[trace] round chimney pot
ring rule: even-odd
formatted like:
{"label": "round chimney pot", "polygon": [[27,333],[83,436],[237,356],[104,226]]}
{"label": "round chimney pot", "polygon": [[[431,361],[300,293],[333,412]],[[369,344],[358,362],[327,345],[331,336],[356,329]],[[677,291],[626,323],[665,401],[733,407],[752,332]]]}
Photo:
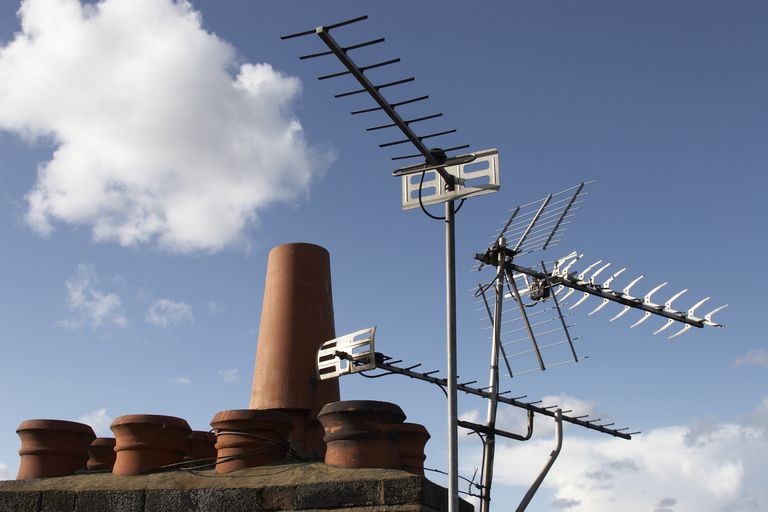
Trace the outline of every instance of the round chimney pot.
{"label": "round chimney pot", "polygon": [[146,414],[123,415],[115,419],[110,427],[115,435],[116,444],[115,446],[116,458],[112,474],[124,476],[132,476],[144,473],[151,469],[183,461],[185,450],[186,441],[191,430],[187,422],[181,418],[169,416]]}
{"label": "round chimney pot", "polygon": [[426,458],[424,451],[426,443],[431,437],[428,431],[423,425],[414,423],[405,423],[398,425],[399,437],[399,453],[402,468],[407,471],[424,477],[424,462]]}
{"label": "round chimney pot", "polygon": [[273,409],[273,410],[290,416],[293,424],[293,428],[288,437],[291,450],[302,460],[309,460],[322,461],[324,457],[326,446],[323,440],[324,430],[316,416],[310,409]]}
{"label": "round chimney pot", "polygon": [[20,459],[20,465],[17,480],[21,480],[70,475],[79,470],[86,470],[88,457],[88,447],[96,436],[90,426],[81,423],[61,420],[40,419],[22,421],[16,431],[21,440]]}
{"label": "round chimney pot", "polygon": [[111,437],[97,437],[90,445],[88,450],[89,456],[87,463],[87,467],[88,471],[107,470],[112,471],[116,457],[115,449],[115,439]]}
{"label": "round chimney pot", "polygon": [[397,404],[378,401],[353,400],[330,403],[323,407],[318,417],[325,430],[324,440],[327,446],[324,460],[327,465],[345,468],[400,468],[398,425],[403,422],[406,416]]}
{"label": "round chimney pot", "polygon": [[206,459],[215,459],[217,455],[215,446],[216,438],[215,433],[208,431],[192,431],[187,438],[185,446],[185,452],[184,461],[196,461]]}
{"label": "round chimney pot", "polygon": [[288,437],[295,424],[290,415],[277,411],[265,410],[241,409],[221,411],[210,420],[216,437],[217,462],[216,473],[227,473],[245,468],[263,466],[287,459]]}

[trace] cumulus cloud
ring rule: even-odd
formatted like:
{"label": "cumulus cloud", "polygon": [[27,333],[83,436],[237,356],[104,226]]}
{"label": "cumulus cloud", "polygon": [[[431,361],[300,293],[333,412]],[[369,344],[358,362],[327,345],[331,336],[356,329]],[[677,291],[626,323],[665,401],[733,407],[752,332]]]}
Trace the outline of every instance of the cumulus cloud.
{"label": "cumulus cloud", "polygon": [[762,348],[751,350],[745,354],[736,358],[733,364],[734,367],[747,366],[768,367],[768,350]]}
{"label": "cumulus cloud", "polygon": [[187,386],[191,385],[192,382],[190,378],[186,377],[179,377],[171,379],[171,382],[177,385],[182,386]]}
{"label": "cumulus cloud", "polygon": [[93,328],[110,325],[121,327],[127,326],[127,320],[123,313],[122,301],[119,295],[102,291],[99,287],[99,278],[93,267],[87,264],[79,264],[76,273],[66,281],[67,295],[67,305],[73,316],[58,323],[63,326],[69,328],[78,328],[85,324],[89,324]]}
{"label": "cumulus cloud", "polygon": [[0,481],[5,480],[11,480],[11,473],[9,468],[6,464],[0,463]]}
{"label": "cumulus cloud", "polygon": [[712,419],[707,419],[697,422],[690,426],[683,439],[684,443],[687,447],[691,447],[699,445],[705,445],[709,443],[721,426]]}
{"label": "cumulus cloud", "polygon": [[149,323],[158,327],[165,328],[186,322],[192,323],[194,319],[191,305],[183,302],[175,302],[168,299],[158,299],[151,303],[145,315],[145,320]]}
{"label": "cumulus cloud", "polygon": [[219,369],[218,373],[222,380],[226,383],[232,383],[238,380],[238,373],[239,373],[238,369]]}
{"label": "cumulus cloud", "polygon": [[206,302],[209,313],[213,315],[219,315],[225,313],[225,307],[222,303],[211,300]]}
{"label": "cumulus cloud", "polygon": [[[603,436],[584,437],[574,428],[567,434],[560,457],[542,485],[554,493],[553,508],[566,508],[569,512],[592,511],[613,511],[620,507],[624,512],[697,510],[705,512],[761,510],[768,507],[768,488],[764,484],[768,476],[768,467],[764,462],[768,457],[768,396],[758,407],[739,421],[718,423],[716,427],[679,425],[654,429],[629,441]],[[554,437],[537,437],[526,443],[501,442],[497,450],[494,481],[497,486],[511,485],[527,487],[536,476],[546,457],[554,446]],[[471,464],[478,465],[479,460],[470,460]]]}
{"label": "cumulus cloud", "polygon": [[101,408],[90,412],[79,418],[77,421],[91,426],[96,434],[98,436],[107,437],[112,435],[112,434],[109,428],[114,418],[108,415],[106,408]]}
{"label": "cumulus cloud", "polygon": [[676,505],[677,501],[675,498],[668,497],[662,499],[655,505],[654,512],[673,512],[673,507]]}
{"label": "cumulus cloud", "polygon": [[552,501],[552,507],[558,509],[566,509],[574,507],[580,504],[580,500],[575,500],[564,498],[559,498]]}
{"label": "cumulus cloud", "polygon": [[124,246],[147,244],[178,252],[212,251],[247,242],[246,228],[256,222],[262,210],[275,202],[291,202],[306,195],[313,176],[331,160],[327,153],[320,154],[307,145],[300,124],[290,109],[300,90],[298,78],[286,76],[265,63],[237,63],[236,52],[229,44],[203,29],[200,16],[186,0],[103,0],[94,4],[83,4],[78,0],[24,0],[18,12],[21,27],[12,41],[0,49],[0,129],[14,132],[30,140],[43,139],[56,145],[51,160],[39,165],[36,184],[27,195],[27,223],[42,236],[51,232],[56,222],[88,226],[95,241],[114,241]]}
{"label": "cumulus cloud", "polygon": [[741,420],[744,425],[748,427],[761,436],[764,442],[768,443],[768,395],[762,399],[760,404],[755,409],[744,416]]}

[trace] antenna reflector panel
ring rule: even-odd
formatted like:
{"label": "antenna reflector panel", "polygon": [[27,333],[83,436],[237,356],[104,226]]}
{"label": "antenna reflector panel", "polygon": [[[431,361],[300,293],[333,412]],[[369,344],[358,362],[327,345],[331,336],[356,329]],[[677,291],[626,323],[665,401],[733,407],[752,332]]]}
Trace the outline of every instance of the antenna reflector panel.
{"label": "antenna reflector panel", "polygon": [[[498,191],[500,187],[500,178],[498,150],[496,148],[450,158],[444,165],[434,165],[424,164],[398,169],[393,174],[402,178],[402,210],[417,208],[421,205],[427,206],[441,203],[451,200],[482,195]],[[455,177],[455,190],[447,190],[445,181],[437,169],[443,169],[449,174]]]}
{"label": "antenna reflector panel", "polygon": [[376,327],[369,327],[325,342],[318,351],[317,366],[317,372],[320,380],[335,378],[348,374],[369,370],[376,368],[374,342]]}

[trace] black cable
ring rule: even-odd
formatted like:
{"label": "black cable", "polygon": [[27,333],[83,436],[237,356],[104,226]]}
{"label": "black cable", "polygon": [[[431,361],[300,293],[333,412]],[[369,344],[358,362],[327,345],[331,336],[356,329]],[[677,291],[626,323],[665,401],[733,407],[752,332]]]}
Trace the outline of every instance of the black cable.
{"label": "black cable", "polygon": [[478,289],[474,292],[474,297],[478,298],[485,295],[485,291],[487,291],[490,287],[494,285],[495,281],[495,277],[494,280],[490,281],[490,282],[485,284],[479,283],[478,285]]}
{"label": "black cable", "polygon": [[[419,203],[420,207],[424,214],[431,218],[435,220],[445,220],[445,216],[437,216],[432,214],[427,211],[422,201],[422,191],[423,183],[426,171],[422,171],[419,187],[418,195]],[[464,204],[466,198],[462,198],[458,207],[453,210],[454,215],[457,214]]]}
{"label": "black cable", "polygon": [[[482,487],[473,481],[461,475],[457,475],[459,479],[461,479],[469,483],[470,485],[479,489]],[[426,471],[430,471],[442,474],[447,476],[449,474],[442,470],[431,468],[424,467],[423,469]],[[457,491],[463,494],[472,495],[470,496],[481,497],[472,493],[461,491]]]}
{"label": "black cable", "polygon": [[[387,372],[375,375],[368,375],[364,372],[356,372],[360,375],[366,378],[373,379],[382,377],[396,374],[397,372],[388,371],[390,372]],[[447,399],[447,392],[441,384],[433,383],[442,391]],[[411,378],[415,378],[410,376],[409,376]]]}
{"label": "black cable", "polygon": [[418,194],[419,203],[420,207],[424,214],[425,214],[432,219],[437,220],[445,220],[445,216],[436,216],[428,212],[424,206],[422,199],[422,189],[425,175],[427,171],[422,171],[419,187]]}
{"label": "black cable", "polygon": [[239,459],[252,457],[259,454],[268,453],[276,448],[277,442],[275,446],[268,446],[246,452],[239,454],[226,457],[205,459],[200,459],[197,461],[209,460],[213,462],[211,462],[189,467],[190,464],[196,461],[184,461],[146,469],[141,474],[150,474],[178,470],[197,470],[210,467],[214,467],[221,463]]}
{"label": "black cable", "polygon": [[375,375],[368,375],[362,371],[360,372],[356,372],[360,375],[366,378],[373,379],[382,377],[395,374],[395,372],[391,372],[391,371]]}
{"label": "black cable", "polygon": [[[230,473],[222,474],[224,473],[200,473],[199,470],[192,468],[188,469],[184,468],[183,471],[202,477],[215,478],[225,477],[230,479],[233,478],[252,478],[253,475],[249,474],[243,475],[233,475]],[[270,476],[291,471],[300,468],[307,468],[304,465],[288,464],[286,468],[270,472],[261,472],[256,476]],[[274,465],[260,466],[248,468],[250,470],[270,469],[281,465],[283,464],[272,464]]]}

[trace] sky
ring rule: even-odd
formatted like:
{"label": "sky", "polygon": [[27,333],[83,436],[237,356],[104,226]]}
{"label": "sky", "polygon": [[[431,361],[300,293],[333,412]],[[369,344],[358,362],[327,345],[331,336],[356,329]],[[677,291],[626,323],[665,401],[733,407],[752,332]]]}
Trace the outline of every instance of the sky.
{"label": "sky", "polygon": [[[398,134],[364,130],[387,121],[381,114],[348,115],[369,105],[363,95],[335,100],[332,95],[357,88],[350,77],[319,81],[315,77],[342,69],[332,57],[301,62],[298,56],[325,50],[316,36],[280,42],[279,36],[367,14],[370,19],[332,33],[344,45],[385,36],[386,42],[353,54],[360,65],[400,57],[402,62],[367,73],[378,83],[414,76],[415,82],[386,92],[391,102],[428,93],[429,101],[402,107],[402,115],[445,114],[418,127],[420,133],[456,128],[458,133],[434,141],[444,147],[468,143],[472,150],[499,148],[501,191],[467,201],[457,216],[458,354],[461,380],[487,381],[489,351],[487,320],[474,302],[472,288],[493,278],[492,271],[473,272],[472,254],[483,251],[510,208],[587,180],[596,180],[560,246],[530,260],[558,258],[574,250],[646,278],[637,291],[668,281],[668,291],[689,290],[676,304],[681,309],[708,295],[712,305],[731,304],[717,318],[727,329],[694,329],[673,340],[651,334],[664,322],[656,319],[630,330],[639,312],[608,323],[617,306],[587,315],[598,302],[591,298],[570,317],[583,362],[501,380],[507,390],[644,432],[627,441],[566,425],[562,453],[528,510],[685,511],[754,511],[768,509],[768,348],[760,317],[766,280],[761,264],[767,250],[763,201],[768,163],[768,5],[756,1],[536,2],[295,2],[111,0],[85,4],[75,0],[0,0],[0,402],[0,479],[14,479],[18,466],[17,424],[32,417],[83,420],[104,436],[113,417],[134,413],[176,414],[203,431],[217,411],[248,406],[268,249],[297,240],[325,246],[331,253],[336,334],[377,325],[377,351],[437,371],[445,369],[444,254],[443,225],[416,211],[400,211],[400,182],[391,176],[398,148],[377,148]],[[341,382],[342,398],[396,401],[412,421],[425,424],[431,433],[426,466],[447,468],[445,402],[436,387],[396,376],[372,380],[347,375]],[[494,507],[515,507],[555,446],[552,420],[541,418],[530,441],[499,443],[493,493]],[[460,473],[469,479],[480,464],[481,444],[460,432]],[[484,401],[462,395],[458,409],[465,418],[484,418]],[[524,424],[519,410],[500,409],[501,426],[519,432]]]}

